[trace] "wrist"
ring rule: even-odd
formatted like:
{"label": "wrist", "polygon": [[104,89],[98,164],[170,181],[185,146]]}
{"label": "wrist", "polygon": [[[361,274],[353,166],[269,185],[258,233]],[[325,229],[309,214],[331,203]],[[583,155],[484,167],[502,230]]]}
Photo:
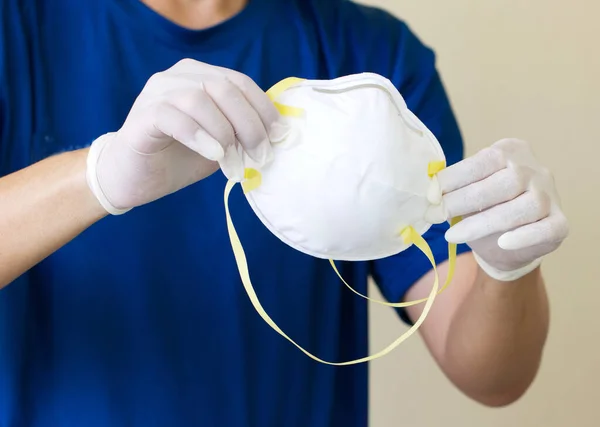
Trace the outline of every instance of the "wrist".
{"label": "wrist", "polygon": [[78,212],[80,213],[82,221],[88,223],[92,223],[101,219],[108,214],[91,191],[88,185],[86,175],[86,161],[89,148],[74,151],[67,154],[72,157],[73,161],[69,162],[72,166],[71,173],[68,174],[68,193],[73,194],[79,206]]}
{"label": "wrist", "polygon": [[103,150],[110,141],[115,137],[115,133],[107,133],[97,138],[91,145],[87,151],[86,162],[86,179],[88,188],[99,204],[107,214],[116,215],[120,215],[129,211],[131,209],[118,209],[112,204],[104,192],[100,183],[97,172]]}
{"label": "wrist", "polygon": [[510,270],[502,270],[495,267],[490,264],[482,258],[475,252],[472,253],[480,269],[488,276],[498,282],[514,282],[529,274],[540,267],[542,261],[541,257],[535,260],[530,263],[518,268]]}

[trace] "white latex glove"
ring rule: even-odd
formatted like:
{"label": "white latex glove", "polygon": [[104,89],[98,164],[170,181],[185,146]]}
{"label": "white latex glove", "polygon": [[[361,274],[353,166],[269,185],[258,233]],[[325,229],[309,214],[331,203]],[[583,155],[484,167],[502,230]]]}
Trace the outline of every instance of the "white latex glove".
{"label": "white latex glove", "polygon": [[201,180],[221,168],[226,177],[240,182],[243,177],[245,163],[260,167],[271,159],[271,142],[279,141],[287,134],[287,128],[278,122],[279,113],[265,93],[247,76],[231,70],[185,59],[165,71],[153,75],[140,93],[120,130],[102,136],[91,144],[87,164],[87,178],[91,189],[105,209],[112,214],[121,214],[135,207],[151,202]]}
{"label": "white latex glove", "polygon": [[449,229],[445,238],[452,243],[466,243],[470,246],[479,265],[489,276],[502,281],[512,281],[524,276],[539,266],[544,256],[556,250],[568,234],[568,223],[559,205],[559,199],[551,173],[540,165],[526,142],[514,139],[504,139],[472,156],[438,173],[438,180],[442,190],[444,203],[449,218],[463,216],[463,220]]}

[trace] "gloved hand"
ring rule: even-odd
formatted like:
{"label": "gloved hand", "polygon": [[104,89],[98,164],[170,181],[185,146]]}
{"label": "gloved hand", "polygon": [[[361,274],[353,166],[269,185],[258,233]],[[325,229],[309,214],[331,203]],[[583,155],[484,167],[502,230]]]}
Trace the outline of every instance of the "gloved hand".
{"label": "gloved hand", "polygon": [[527,143],[521,140],[505,139],[438,173],[438,180],[442,190],[444,203],[449,218],[463,216],[463,220],[449,229],[445,238],[452,243],[466,243],[470,246],[479,265],[489,276],[502,281],[516,280],[532,271],[540,265],[543,257],[557,249],[568,234],[568,223],[559,205],[559,199],[552,175],[538,163]]}
{"label": "gloved hand", "polygon": [[234,71],[186,59],[167,70],[151,77],[136,100],[121,129],[102,136],[91,144],[87,164],[87,177],[90,188],[105,209],[112,214],[119,214],[177,191],[210,175],[221,168],[227,178],[239,181],[243,178],[245,161],[259,167],[269,160],[271,155],[271,143],[281,140],[287,133],[286,127],[279,123],[279,113],[268,97],[249,77]]}

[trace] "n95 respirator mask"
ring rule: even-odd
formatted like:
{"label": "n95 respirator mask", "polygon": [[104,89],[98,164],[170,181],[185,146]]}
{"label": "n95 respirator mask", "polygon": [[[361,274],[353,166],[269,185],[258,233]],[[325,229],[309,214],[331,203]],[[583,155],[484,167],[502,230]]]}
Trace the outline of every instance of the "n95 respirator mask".
{"label": "n95 respirator mask", "polygon": [[[242,188],[249,204],[264,226],[284,243],[305,254],[328,260],[341,280],[335,261],[368,261],[395,255],[415,244],[428,257],[435,272],[436,267],[431,251],[422,236],[433,224],[447,221],[436,173],[446,166],[444,152],[434,135],[408,108],[402,96],[389,80],[377,74],[364,73],[331,80],[306,80],[291,78],[281,81],[267,92],[291,130],[285,139],[274,144],[272,161],[258,169],[248,160]],[[345,365],[364,362],[386,354],[415,332],[424,320],[439,290],[437,274],[429,298],[418,301],[400,303],[376,302],[398,308],[425,302],[423,313],[411,329],[384,350],[372,356],[349,362],[326,362],[306,351],[283,332],[264,311],[251,284],[246,258],[231,219],[227,201],[235,182],[228,181],[225,191],[225,203],[229,234],[242,281],[255,308],[267,323],[306,354],[319,362],[335,365]],[[449,245],[452,274],[456,247]]]}

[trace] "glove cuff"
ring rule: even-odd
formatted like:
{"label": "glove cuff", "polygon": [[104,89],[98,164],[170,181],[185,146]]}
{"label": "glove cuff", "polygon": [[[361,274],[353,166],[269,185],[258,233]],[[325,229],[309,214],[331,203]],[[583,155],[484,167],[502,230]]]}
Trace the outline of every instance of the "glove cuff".
{"label": "glove cuff", "polygon": [[538,258],[531,263],[518,269],[509,271],[500,270],[492,266],[480,257],[473,251],[474,258],[482,270],[491,277],[498,281],[507,282],[514,281],[521,278],[534,270],[542,264],[542,258]]}
{"label": "glove cuff", "polygon": [[86,177],[88,185],[94,195],[105,210],[112,215],[121,215],[131,210],[130,208],[126,209],[118,209],[112,205],[106,196],[103,192],[97,176],[97,167],[99,158],[108,141],[115,136],[115,133],[108,133],[96,139],[90,146],[86,163]]}

